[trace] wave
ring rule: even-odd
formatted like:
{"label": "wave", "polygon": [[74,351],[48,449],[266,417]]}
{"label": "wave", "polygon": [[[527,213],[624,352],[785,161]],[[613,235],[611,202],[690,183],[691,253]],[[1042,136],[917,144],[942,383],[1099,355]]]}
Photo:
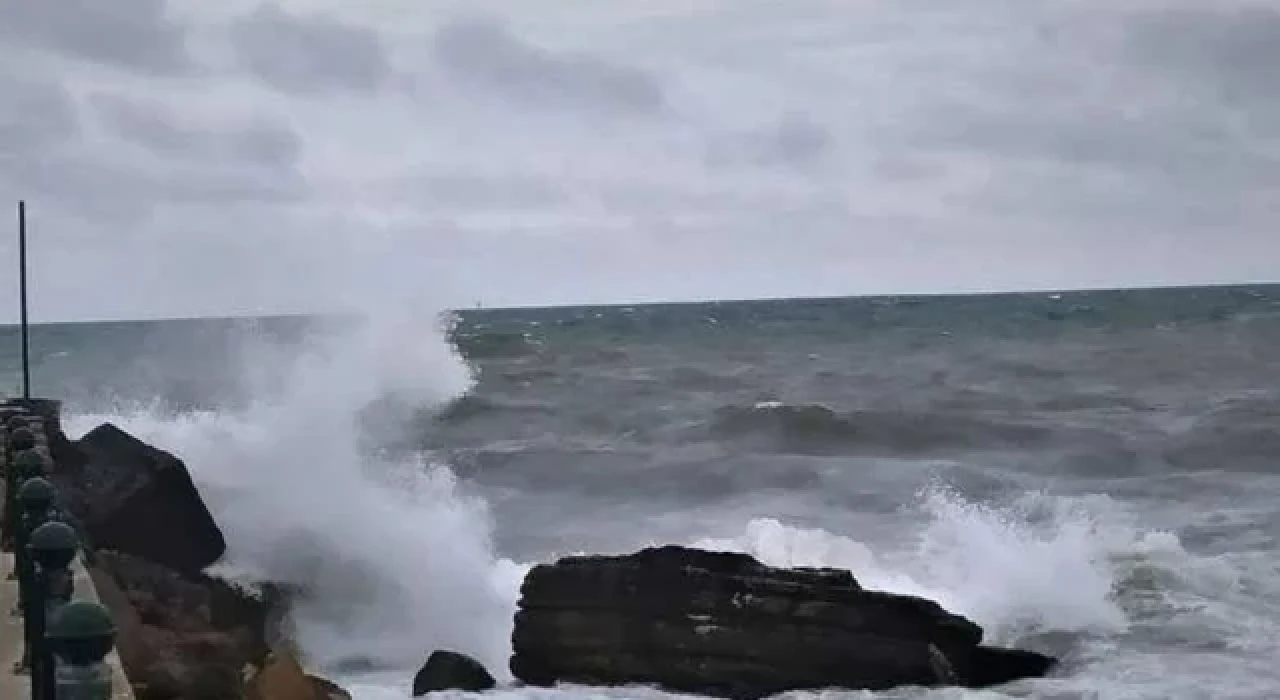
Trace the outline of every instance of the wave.
{"label": "wave", "polygon": [[[229,541],[225,569],[253,579],[297,584],[310,592],[295,613],[300,645],[309,663],[321,668],[394,668],[401,685],[432,648],[450,648],[474,655],[501,677],[507,676],[510,631],[518,589],[528,564],[497,552],[491,505],[448,464],[411,455],[396,457],[362,447],[359,412],[390,395],[406,405],[440,410],[470,393],[474,373],[440,337],[394,326],[365,328],[299,353],[269,387],[246,405],[176,414],[137,406],[118,412],[68,415],[68,433],[79,434],[106,420],[185,458]],[[680,523],[673,540],[704,547],[746,551],[771,564],[848,567],[867,587],[924,595],[983,624],[992,641],[1037,646],[1068,657],[1065,684],[1084,692],[1098,681],[1081,670],[1106,667],[1114,644],[1140,637],[1146,644],[1178,646],[1191,637],[1208,647],[1226,644],[1262,649],[1273,643],[1280,592],[1266,575],[1273,563],[1189,554],[1176,534],[1139,528],[1125,506],[1109,498],[1030,493],[998,506],[967,499],[935,484],[906,504],[894,538],[818,529],[771,517],[765,505],[714,520],[690,516],[688,508],[650,516]],[[1047,429],[971,417],[871,411],[839,412],[818,404],[765,403],[720,408],[711,427],[723,440],[767,439],[776,447],[901,451],[1048,442]],[[575,499],[574,478],[548,467],[540,490]],[[573,533],[599,527],[599,521],[557,523],[565,555],[577,546]],[[539,522],[517,522],[508,528],[537,529]],[[635,508],[658,509],[660,502],[639,502]],[[478,402],[475,410],[504,410]],[[593,517],[618,517],[617,509]],[[1267,590],[1261,601],[1248,592]]]}
{"label": "wave", "polygon": [[[186,458],[231,544],[228,566],[249,577],[305,584],[312,592],[296,614],[302,649],[309,662],[336,673],[363,700],[392,696],[387,685],[401,686],[429,648],[448,647],[474,654],[506,679],[512,617],[520,583],[529,565],[498,555],[491,540],[494,526],[485,499],[457,479],[449,466],[419,460],[388,463],[340,449],[321,434],[311,444],[279,441],[282,418],[265,407],[255,414],[201,413],[159,416],[144,412],[120,416],[69,416],[69,430],[76,434],[107,418]],[[943,485],[932,484],[903,507],[908,515],[895,539],[866,539],[752,513],[712,520],[689,518],[683,544],[748,553],[778,566],[832,566],[850,569],[865,587],[927,596],[983,625],[991,642],[1034,647],[1066,657],[1065,678],[1045,681],[1085,691],[1099,682],[1091,669],[1105,665],[1113,645],[1142,633],[1155,645],[1172,618],[1179,633],[1205,643],[1262,644],[1275,635],[1249,617],[1251,602],[1244,591],[1224,599],[1221,588],[1241,579],[1233,563],[1189,554],[1175,534],[1141,528],[1123,504],[1103,496],[1069,497],[1032,491],[1001,505],[971,501]],[[1276,588],[1265,576],[1265,562],[1255,562],[1248,584]],[[396,670],[377,681],[349,670],[359,666]],[[573,689],[539,692],[549,697],[580,696]],[[508,690],[499,695],[528,698],[528,691]],[[569,538],[562,554],[577,553]]]}
{"label": "wave", "polygon": [[1270,395],[1225,398],[1204,414],[1191,421],[1184,430],[1176,431],[1163,451],[1164,459],[1176,468],[1189,471],[1222,469],[1237,471],[1274,472],[1280,463],[1280,435],[1275,428],[1280,418],[1280,399]]}
{"label": "wave", "polygon": [[455,331],[450,338],[461,354],[470,359],[511,358],[525,357],[539,354],[543,343],[531,333],[525,332],[488,330],[486,331]]}
{"label": "wave", "polygon": [[438,420],[447,423],[460,423],[474,418],[496,413],[533,414],[549,414],[555,412],[555,407],[549,403],[537,401],[509,399],[468,394],[447,403],[437,414]]}
{"label": "wave", "polygon": [[863,410],[840,412],[820,404],[790,404],[774,401],[765,401],[747,405],[726,405],[716,411],[709,428],[711,435],[721,440],[753,442],[755,446],[780,452],[811,455],[852,454],[915,455],[953,449],[995,449],[1005,447],[1035,447],[1051,445],[1056,436],[1054,429],[1034,425],[993,420],[970,414]]}
{"label": "wave", "polygon": [[[1034,648],[1061,656],[1065,662],[1055,677],[991,697],[1147,697],[1187,697],[1189,687],[1212,694],[1226,673],[1237,673],[1241,679],[1274,677],[1263,659],[1274,657],[1280,614],[1280,586],[1276,585],[1270,553],[1223,555],[1192,554],[1176,533],[1138,526],[1138,517],[1126,504],[1101,495],[1071,497],[1031,491],[1001,506],[969,501],[943,486],[932,485],[909,508],[924,517],[897,545],[872,544],[821,529],[796,527],[768,517],[752,518],[740,534],[694,541],[697,546],[747,552],[771,564],[849,568],[865,587],[923,595],[982,624],[988,641]],[[1182,666],[1188,652],[1205,660],[1201,669]],[[941,691],[939,697],[969,697]]]}
{"label": "wave", "polygon": [[[360,419],[371,404],[433,408],[470,391],[474,375],[436,328],[396,318],[379,320],[318,339],[314,345],[290,347],[291,362],[276,365],[271,384],[244,406],[179,414],[131,410],[68,416],[67,429],[73,436],[109,419],[134,435],[182,456],[227,538],[228,552],[220,567],[247,578],[292,584],[308,591],[293,613],[302,653],[313,666],[325,668],[361,660],[378,667],[416,667],[430,648],[450,647],[479,658],[501,675],[509,643],[492,631],[509,625],[523,566],[496,556],[488,503],[461,484],[447,466],[413,455],[393,457],[367,447]],[[383,431],[392,432],[396,411],[382,411]],[[253,357],[246,356],[246,373],[252,375]]]}

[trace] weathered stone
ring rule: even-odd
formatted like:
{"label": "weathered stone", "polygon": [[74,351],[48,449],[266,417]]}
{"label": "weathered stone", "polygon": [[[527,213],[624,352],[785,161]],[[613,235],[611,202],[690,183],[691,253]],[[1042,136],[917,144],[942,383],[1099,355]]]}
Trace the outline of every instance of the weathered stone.
{"label": "weathered stone", "polygon": [[1054,658],[1033,651],[979,646],[953,650],[950,659],[963,684],[972,687],[987,687],[1001,684],[1022,678],[1041,677],[1050,672],[1057,662]]}
{"label": "weathered stone", "polygon": [[262,669],[253,678],[247,687],[246,700],[328,700],[317,693],[317,689],[295,658],[290,654],[273,654]]}
{"label": "weathered stone", "polygon": [[[117,624],[116,647],[138,700],[238,700],[244,693],[245,669],[261,668],[270,647],[280,642],[288,591],[269,584],[252,593],[201,573],[204,568],[221,557],[226,544],[180,459],[143,443],[111,425],[100,426],[77,442],[69,441],[59,425],[56,401],[33,406],[38,416],[25,422],[37,433],[37,449],[54,458],[49,477],[57,489],[64,519],[76,526],[86,547],[86,566],[99,597]],[[316,700],[345,697],[322,683],[308,680],[308,687],[324,688]]]}
{"label": "weathered stone", "polygon": [[243,667],[261,665],[267,653],[267,633],[270,602],[250,596],[221,581],[200,575],[184,575],[147,560],[121,553],[98,550],[91,561],[90,573],[102,602],[110,609],[118,627],[117,646],[127,675],[138,687],[134,690],[139,700],[146,698],[190,697],[239,698]]}
{"label": "weathered stone", "polygon": [[352,700],[350,693],[335,683],[324,678],[311,674],[307,674],[308,679],[310,680],[317,694],[317,700]]}
{"label": "weathered stone", "polygon": [[491,689],[496,685],[495,679],[479,662],[465,655],[448,651],[434,651],[414,677],[412,689],[412,697],[419,697],[432,692],[448,690],[458,690],[470,692],[479,692]]}
{"label": "weathered stone", "polygon": [[780,569],[766,566],[746,555],[708,552],[680,547],[660,547],[625,556],[572,557],[533,568],[526,577],[512,639],[514,651],[510,669],[519,680],[536,685],[571,682],[593,685],[654,684],[673,690],[736,698],[756,698],[788,690],[825,688],[884,689],[904,685],[992,685],[1047,672],[1054,660],[1036,653],[979,647],[983,631],[974,623],[924,598],[863,590],[848,571],[824,569]]}
{"label": "weathered stone", "polygon": [[63,496],[63,503],[76,517],[91,547],[133,554],[185,574],[195,574],[217,561],[225,552],[225,539],[204,503],[184,463],[173,455],[148,445],[109,423],[91,431],[73,445],[78,455],[54,454],[58,467],[52,477]]}

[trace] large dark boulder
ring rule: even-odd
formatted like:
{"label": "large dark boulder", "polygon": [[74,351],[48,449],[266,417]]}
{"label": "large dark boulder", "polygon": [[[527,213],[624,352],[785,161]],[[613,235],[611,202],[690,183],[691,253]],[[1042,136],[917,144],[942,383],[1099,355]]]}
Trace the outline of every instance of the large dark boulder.
{"label": "large dark boulder", "polygon": [[112,550],[139,556],[183,574],[196,574],[222,557],[226,548],[224,537],[201,497],[184,463],[172,454],[148,445],[111,424],[103,424],[73,443],[54,451],[57,468],[53,475],[65,505],[75,517],[91,548]]}
{"label": "large dark boulder", "polygon": [[496,681],[480,662],[460,653],[439,650],[432,653],[414,678],[412,688],[412,697],[420,697],[432,692],[451,690],[457,690],[469,692],[480,692],[495,688]]}
{"label": "large dark boulder", "polygon": [[145,559],[122,553],[100,550],[93,555],[88,569],[100,598],[111,611],[118,628],[116,644],[138,700],[173,698],[239,698],[244,667],[263,665],[269,651],[271,630],[270,617],[273,606],[283,604],[274,599],[270,588],[260,597],[204,575],[182,574]]}
{"label": "large dark boulder", "polygon": [[207,575],[202,571],[222,557],[227,546],[181,459],[142,442],[109,423],[98,427],[78,441],[70,441],[61,429],[57,402],[39,401],[24,406],[36,414],[29,422],[54,460],[49,476],[56,488],[62,516],[76,526],[82,538],[85,564],[99,598],[109,608],[117,627],[116,645],[137,700],[233,700],[243,696],[246,670],[263,667],[270,649],[287,645],[287,601],[296,592],[276,585],[262,585],[252,592]]}
{"label": "large dark boulder", "polygon": [[526,577],[515,622],[511,671],[517,678],[534,686],[570,682],[592,685],[655,684],[672,690],[732,698],[758,698],[789,690],[826,688],[883,689],[905,685],[983,687],[1047,673],[1055,660],[1037,653],[981,646],[982,631],[976,624],[926,599],[863,589],[850,573],[841,569],[771,568],[746,555],[667,546],[624,556],[571,557],[533,568]]}

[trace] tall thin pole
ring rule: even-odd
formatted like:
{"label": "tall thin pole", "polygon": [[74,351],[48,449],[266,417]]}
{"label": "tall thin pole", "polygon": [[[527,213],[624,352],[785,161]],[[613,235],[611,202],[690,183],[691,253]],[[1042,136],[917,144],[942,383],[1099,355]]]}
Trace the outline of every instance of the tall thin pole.
{"label": "tall thin pole", "polygon": [[26,214],[25,201],[20,200],[18,204],[19,244],[19,265],[21,329],[23,389],[23,398],[27,400],[31,399],[30,381],[28,309],[27,276],[26,225]]}

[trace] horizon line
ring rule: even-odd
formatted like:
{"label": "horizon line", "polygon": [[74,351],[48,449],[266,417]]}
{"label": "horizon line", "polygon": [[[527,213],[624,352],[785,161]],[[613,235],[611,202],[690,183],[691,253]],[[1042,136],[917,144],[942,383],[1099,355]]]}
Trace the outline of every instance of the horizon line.
{"label": "horizon line", "polygon": [[[920,299],[1068,294],[1143,292],[1203,289],[1227,289],[1257,287],[1280,287],[1280,280],[1267,281],[1160,284],[1140,284],[1129,286],[1095,286],[941,291],[935,292],[883,292],[879,293],[682,299],[536,304],[511,304],[450,308],[442,309],[439,313],[476,314],[516,311],[534,311],[564,309],[607,309],[631,307],[653,307],[707,304],[743,304],[767,302],[869,300],[893,298],[913,298]],[[354,310],[283,311],[253,314],[239,313],[182,316],[124,317],[88,317],[79,319],[31,322],[31,327],[113,323],[138,323],[206,321],[309,319],[327,317],[360,317],[364,313]],[[0,329],[19,328],[19,322],[0,323]]]}

